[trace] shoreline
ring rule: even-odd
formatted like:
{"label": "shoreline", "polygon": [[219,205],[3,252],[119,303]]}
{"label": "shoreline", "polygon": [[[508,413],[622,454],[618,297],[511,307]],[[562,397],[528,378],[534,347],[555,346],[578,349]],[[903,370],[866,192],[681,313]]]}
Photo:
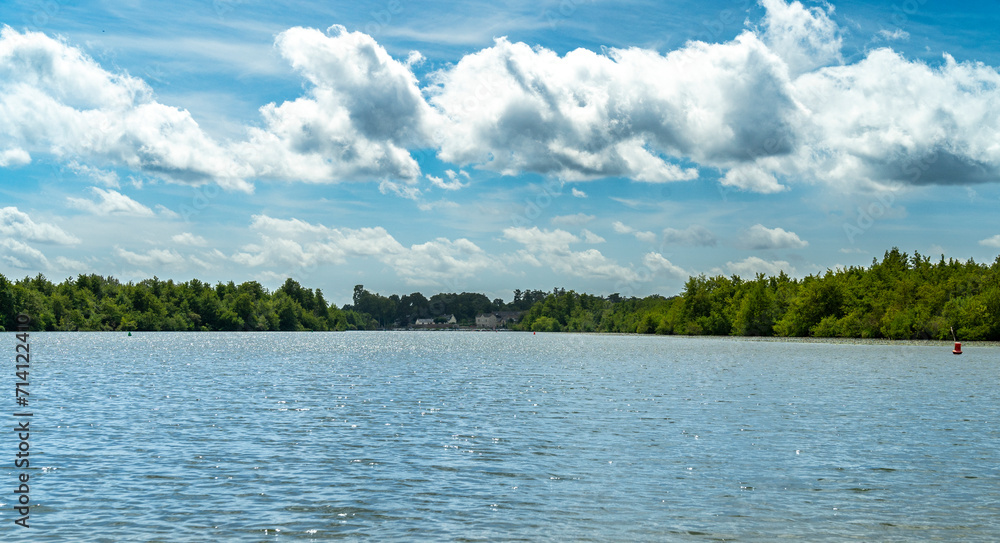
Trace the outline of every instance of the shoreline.
{"label": "shoreline", "polygon": [[[917,339],[858,338],[828,337],[739,336],[689,335],[666,335],[611,332],[539,332],[546,335],[620,336],[630,337],[689,339],[715,339],[739,342],[765,342],[876,345],[898,346],[902,345],[951,347],[955,343],[951,340]],[[164,331],[152,331],[132,330],[133,334],[184,333],[196,334],[213,333],[236,334],[244,333],[259,334],[305,333],[395,332],[472,332],[533,334],[537,332],[505,329],[474,329],[462,328],[442,329],[415,329],[320,331],[309,330],[295,331]],[[28,331],[32,334],[90,333],[124,334],[128,331],[75,330],[52,330],[50,331]],[[1000,347],[1000,341],[981,340],[959,341],[963,346],[986,347]],[[0,333],[18,333],[12,330],[5,330]]]}

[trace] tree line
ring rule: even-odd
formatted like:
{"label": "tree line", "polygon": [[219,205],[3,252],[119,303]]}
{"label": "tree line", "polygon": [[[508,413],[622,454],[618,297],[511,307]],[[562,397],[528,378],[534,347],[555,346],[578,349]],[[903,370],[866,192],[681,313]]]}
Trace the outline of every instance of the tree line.
{"label": "tree line", "polygon": [[196,279],[181,283],[155,278],[124,284],[114,278],[94,274],[84,275],[55,284],[40,274],[12,282],[0,274],[0,328],[13,329],[14,316],[20,312],[29,314],[33,330],[133,331],[276,331],[374,329],[376,324],[370,315],[350,310],[343,310],[327,303],[321,291],[303,287],[290,278],[272,294],[254,280],[237,285],[230,281],[213,286]]}
{"label": "tree line", "polygon": [[41,274],[11,282],[0,273],[0,331],[15,329],[14,318],[19,313],[30,314],[32,330],[95,331],[325,331],[368,330],[403,327],[414,323],[417,318],[435,318],[440,321],[453,314],[460,324],[473,324],[478,313],[525,310],[548,294],[539,290],[515,290],[513,302],[507,303],[475,293],[440,293],[427,298],[419,293],[385,296],[367,291],[362,284],[354,287],[353,303],[340,308],[327,302],[321,290],[307,288],[290,278],[272,293],[256,281],[219,283],[213,286],[197,279],[179,283],[155,277],[135,283],[121,283],[118,279],[93,274],[83,275],[55,284]]}
{"label": "tree line", "polygon": [[669,298],[658,296],[618,300],[571,292],[553,293],[531,307],[518,326],[523,330],[548,331],[610,332],[652,334],[919,339],[951,339],[951,327],[963,340],[1000,340],[1000,256],[990,265],[941,257],[938,263],[916,252],[911,256],[895,248],[885,253],[881,262],[874,258],[871,266],[831,270],[796,280],[782,272],[777,277],[760,274],[748,281],[737,276],[689,277],[680,296]]}
{"label": "tree line", "polygon": [[405,327],[422,317],[442,321],[453,315],[459,324],[472,325],[478,314],[503,311],[524,313],[515,329],[534,331],[603,332],[650,334],[881,338],[900,339],[949,339],[952,327],[963,340],[1000,340],[1000,256],[990,265],[941,257],[936,263],[916,252],[911,256],[894,248],[867,267],[849,267],[794,280],[783,272],[776,276],[758,275],[753,279],[719,275],[689,277],[680,295],[668,298],[657,295],[642,298],[581,294],[556,287],[550,292],[515,289],[511,303],[476,293],[439,293],[428,298],[420,293],[385,296],[355,285],[352,302],[341,307],[328,303],[320,290],[306,288],[290,278],[272,293],[255,281],[210,285],[196,279],[181,283],[155,278],[133,283],[92,274],[54,284],[41,274],[12,282],[0,274],[0,329],[13,329],[14,317],[19,311],[31,315],[34,330],[173,330],[177,331],[366,330]]}

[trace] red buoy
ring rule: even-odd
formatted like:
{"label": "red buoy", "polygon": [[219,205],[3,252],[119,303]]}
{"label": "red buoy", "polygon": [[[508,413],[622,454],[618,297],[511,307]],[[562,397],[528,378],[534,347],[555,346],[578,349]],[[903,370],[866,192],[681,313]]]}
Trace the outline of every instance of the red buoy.
{"label": "red buoy", "polygon": [[953,354],[957,355],[961,355],[962,353],[961,347],[961,343],[959,342],[955,342],[954,347]]}

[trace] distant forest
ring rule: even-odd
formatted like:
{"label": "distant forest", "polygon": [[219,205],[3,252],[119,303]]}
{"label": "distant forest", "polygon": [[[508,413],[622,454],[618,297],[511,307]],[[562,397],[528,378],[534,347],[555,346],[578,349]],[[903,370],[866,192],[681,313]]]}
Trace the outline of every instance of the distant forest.
{"label": "distant forest", "polygon": [[511,303],[474,293],[439,293],[428,298],[419,293],[384,296],[356,285],[352,303],[339,307],[328,304],[320,290],[307,288],[290,278],[272,293],[256,282],[207,284],[196,279],[181,283],[153,278],[134,283],[96,275],[83,275],[55,284],[39,274],[12,282],[0,274],[0,330],[14,330],[14,316],[21,311],[31,316],[33,330],[181,331],[366,330],[406,327],[419,318],[434,318],[438,323],[453,315],[460,325],[472,325],[480,313],[522,311],[522,319],[511,328],[531,331],[604,332],[652,334],[925,339],[950,339],[953,326],[960,340],[1000,340],[1000,256],[990,265],[941,257],[936,263],[916,252],[911,256],[894,248],[869,266],[832,270],[798,280],[783,274],[743,279],[737,276],[689,277],[681,294],[670,298],[654,295],[643,298],[581,294],[556,287],[551,292],[515,289]]}

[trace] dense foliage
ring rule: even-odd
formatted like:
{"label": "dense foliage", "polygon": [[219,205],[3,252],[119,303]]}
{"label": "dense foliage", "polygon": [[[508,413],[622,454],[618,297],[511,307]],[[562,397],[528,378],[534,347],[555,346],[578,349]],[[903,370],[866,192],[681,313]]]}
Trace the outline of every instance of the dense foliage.
{"label": "dense foliage", "polygon": [[794,280],[783,273],[776,277],[758,276],[752,280],[722,276],[689,278],[681,295],[670,299],[656,296],[618,300],[568,292],[554,292],[532,307],[521,321],[521,329],[537,331],[582,331],[700,335],[797,336],[914,339],[950,339],[952,326],[961,340],[1000,340],[1000,256],[990,265],[941,258],[937,264],[916,252],[912,257],[894,248],[868,268],[852,267]]}
{"label": "dense foliage", "polygon": [[33,330],[157,330],[176,331],[199,330],[286,330],[338,330],[375,328],[375,323],[370,316],[328,305],[320,290],[306,289],[290,278],[276,292],[270,293],[255,281],[209,285],[196,279],[183,283],[150,279],[135,283],[122,284],[114,278],[95,275],[83,275],[54,284],[41,275],[12,283],[0,274],[0,326],[13,330],[15,313],[23,312],[31,316]]}
{"label": "dense foliage", "polygon": [[327,304],[321,291],[305,288],[290,278],[272,294],[255,281],[210,285],[195,279],[184,283],[151,279],[125,285],[110,277],[83,275],[54,284],[41,275],[12,282],[0,274],[0,326],[12,329],[16,312],[29,313],[35,330],[337,330],[389,328],[413,324],[417,318],[435,318],[439,323],[453,315],[460,324],[471,325],[479,313],[520,310],[525,313],[517,327],[521,330],[706,335],[850,337],[905,339],[948,339],[952,326],[963,340],[1000,340],[1000,256],[990,265],[942,258],[936,263],[916,252],[912,257],[894,248],[869,267],[851,267],[797,280],[784,275],[744,280],[737,276],[690,277],[681,295],[670,298],[655,295],[640,299],[582,294],[558,288],[549,293],[538,290],[516,290],[510,304],[478,293],[440,293],[427,298],[419,293],[384,296],[355,285],[353,303],[340,308]]}

